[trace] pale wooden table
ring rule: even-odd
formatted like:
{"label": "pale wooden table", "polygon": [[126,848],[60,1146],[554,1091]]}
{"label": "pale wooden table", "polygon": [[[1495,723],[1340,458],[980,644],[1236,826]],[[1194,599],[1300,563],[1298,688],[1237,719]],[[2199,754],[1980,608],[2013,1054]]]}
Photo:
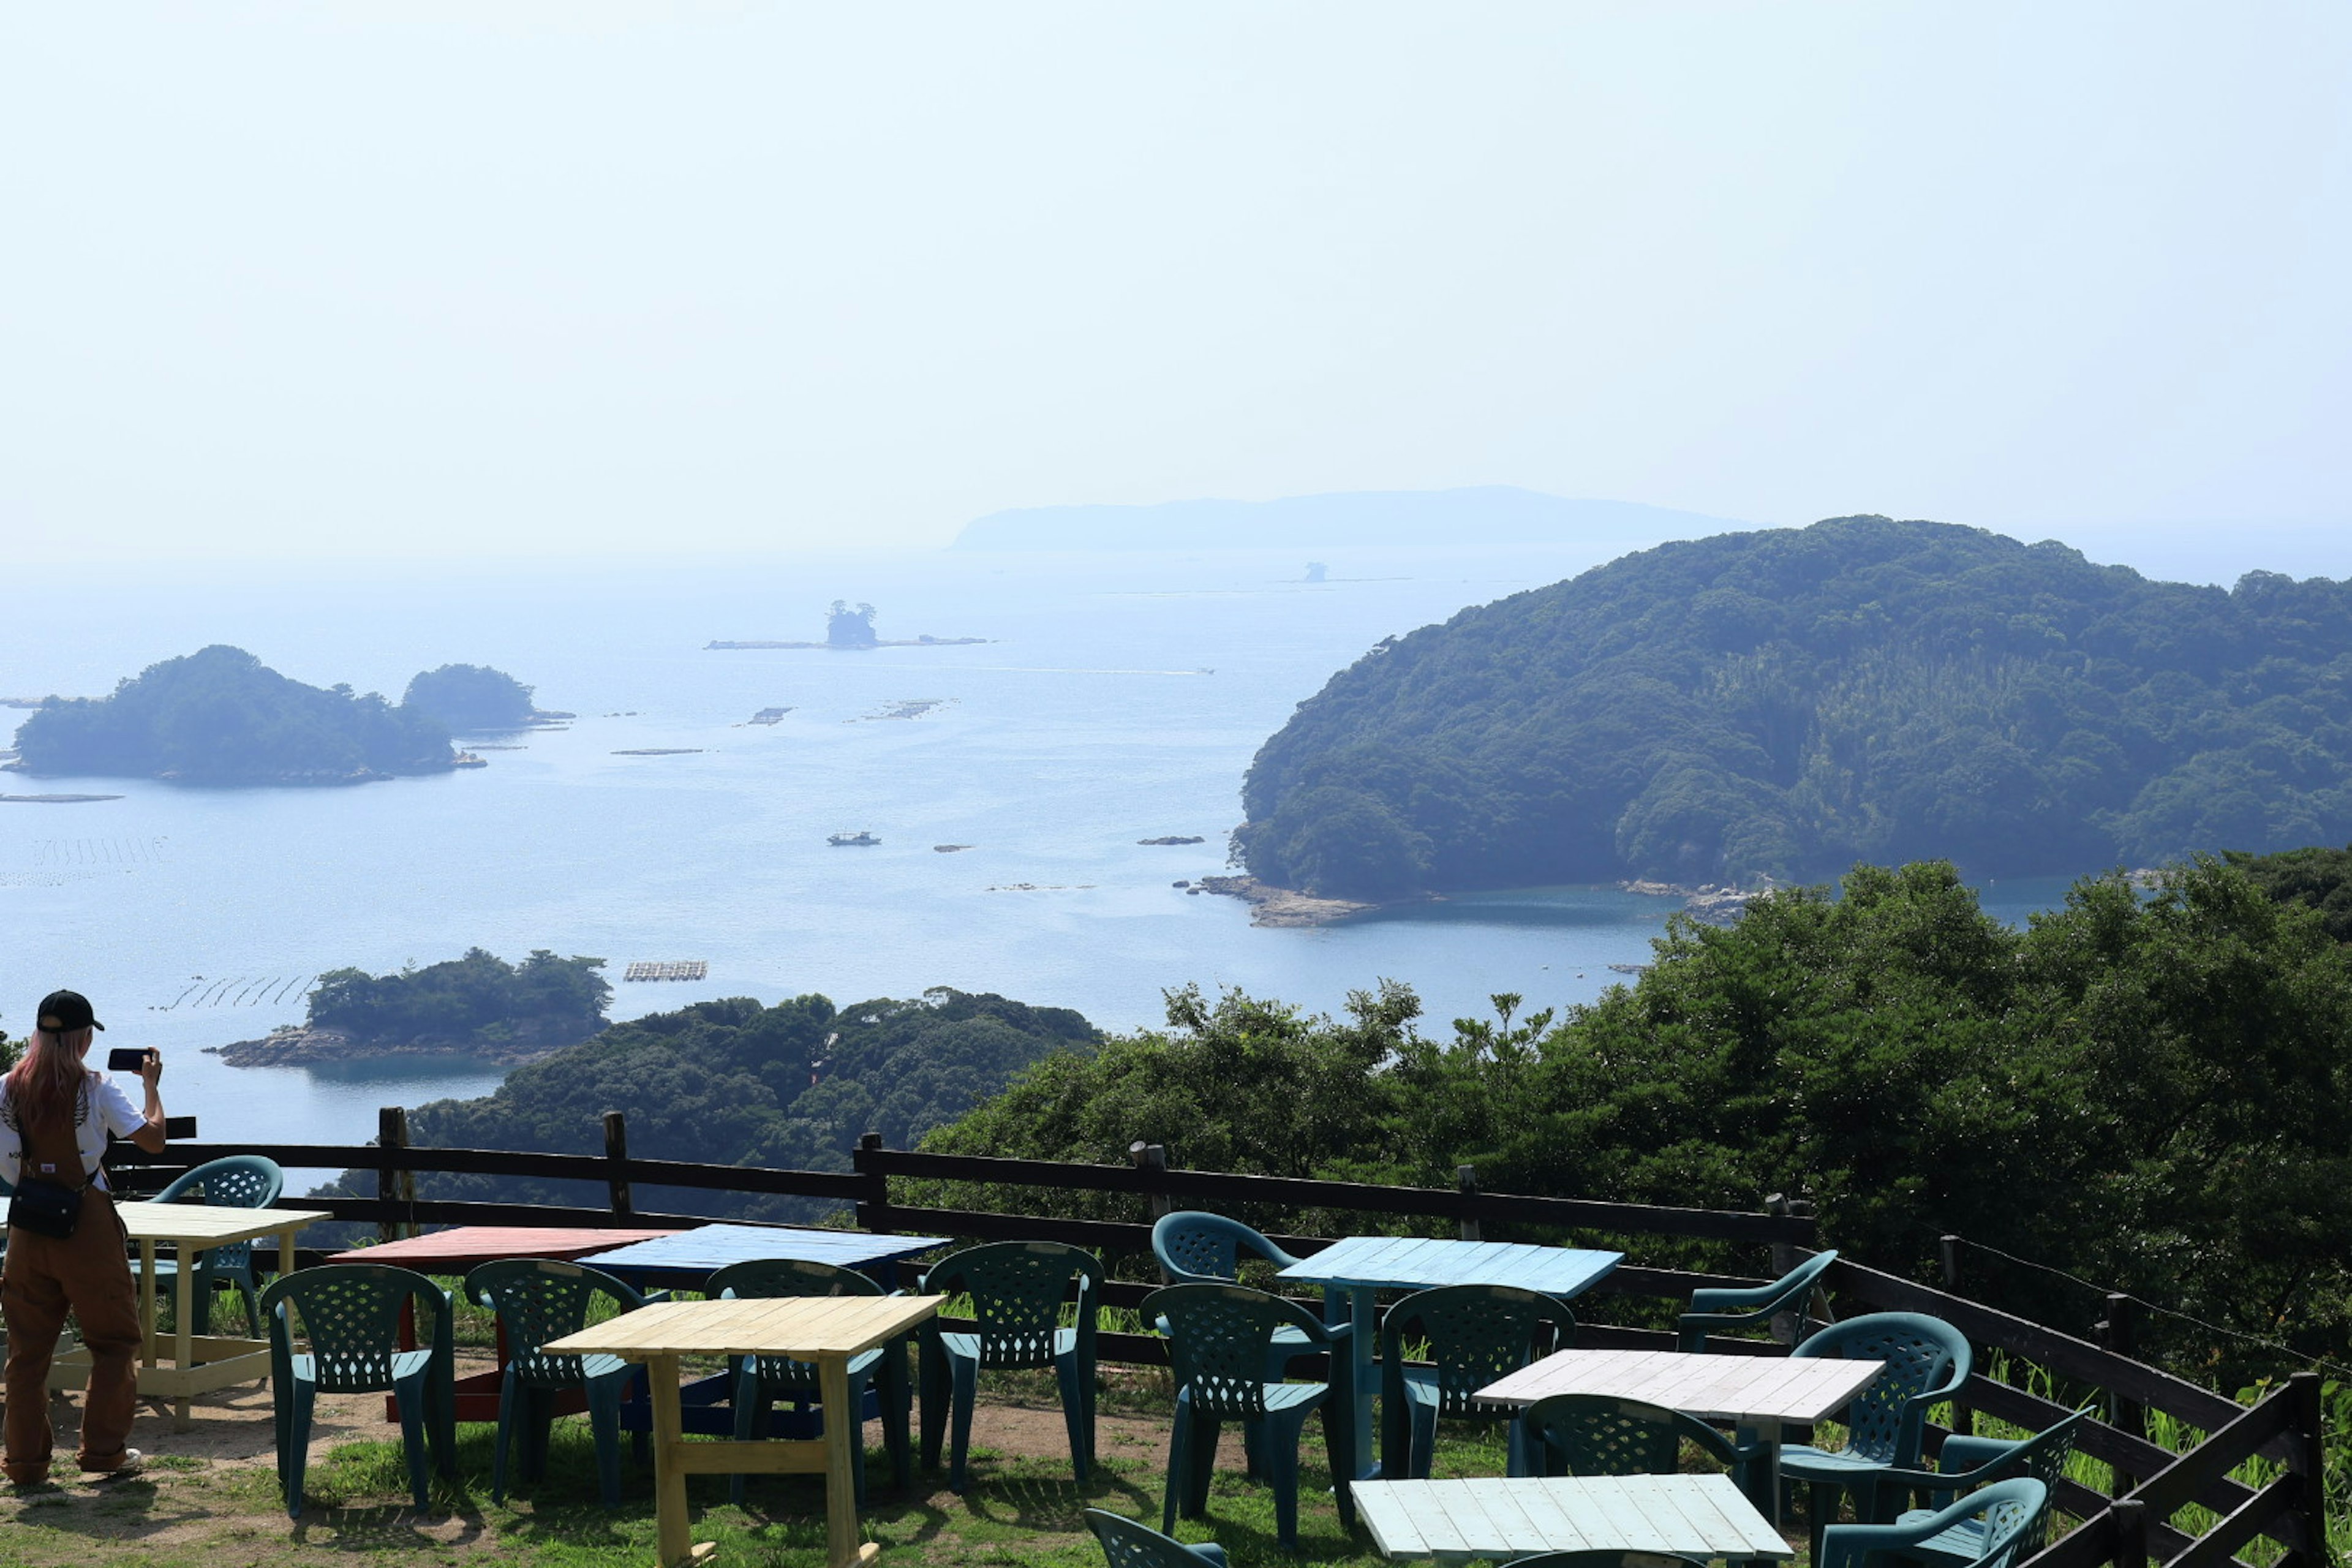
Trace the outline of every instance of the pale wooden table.
{"label": "pale wooden table", "polygon": [[1381,1474],[1373,1439],[1373,1406],[1381,1387],[1377,1363],[1377,1291],[1472,1283],[1515,1286],[1570,1300],[1612,1271],[1623,1258],[1620,1252],[1522,1244],[1387,1237],[1354,1237],[1341,1239],[1277,1273],[1283,1283],[1320,1285],[1326,1290],[1326,1321],[1352,1322],[1350,1355],[1355,1377],[1354,1421],[1359,1477],[1368,1479]]}
{"label": "pale wooden table", "polygon": [[1477,1391],[1479,1399],[1526,1406],[1551,1394],[1578,1394],[1621,1398],[1674,1409],[1704,1418],[1728,1420],[1756,1436],[1766,1446],[1759,1489],[1777,1521],[1780,1432],[1784,1422],[1809,1424],[1835,1415],[1878,1375],[1885,1363],[1877,1360],[1748,1355],[1659,1351],[1565,1350],[1533,1363]]}
{"label": "pale wooden table", "polygon": [[[861,1424],[848,1394],[849,1359],[903,1334],[938,1312],[944,1297],[845,1297],[660,1301],[550,1342],[542,1349],[558,1353],[606,1354],[646,1364],[652,1398],[658,1559],[661,1568],[677,1568],[706,1559],[717,1547],[692,1542],[686,1490],[688,1474],[822,1473],[825,1479],[829,1563],[835,1568],[873,1562],[880,1548],[862,1540],[856,1509],[855,1468],[862,1462]],[[820,1440],[684,1440],[677,1363],[687,1355],[782,1355],[818,1365],[824,1435]]]}
{"label": "pale wooden table", "polygon": [[[278,1208],[242,1208],[190,1204],[120,1201],[115,1205],[130,1240],[138,1246],[142,1342],[137,1388],[142,1394],[165,1397],[174,1402],[173,1430],[188,1430],[192,1395],[269,1376],[268,1339],[193,1334],[192,1326],[196,1259],[204,1250],[276,1236],[282,1261],[293,1258],[295,1235],[301,1226],[331,1218],[328,1212]],[[174,1286],[175,1326],[169,1365],[159,1357],[155,1261],[159,1244],[174,1244],[179,1261]],[[87,1376],[88,1351],[79,1345],[58,1355],[50,1380],[52,1387],[78,1386]]]}
{"label": "pale wooden table", "polygon": [[1651,1552],[1705,1560],[1790,1557],[1794,1552],[1726,1475],[1669,1475],[1580,1478],[1533,1478],[1359,1482],[1352,1488],[1359,1513],[1384,1556],[1433,1557],[1444,1563],[1480,1557],[1506,1559],[1545,1551],[1605,1550]]}

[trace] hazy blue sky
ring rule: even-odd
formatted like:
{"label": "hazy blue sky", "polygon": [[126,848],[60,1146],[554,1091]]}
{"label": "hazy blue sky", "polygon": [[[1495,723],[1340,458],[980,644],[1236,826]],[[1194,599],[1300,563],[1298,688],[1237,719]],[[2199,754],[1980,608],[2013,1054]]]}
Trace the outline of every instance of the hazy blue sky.
{"label": "hazy blue sky", "polygon": [[2094,542],[2148,522],[2311,530],[2350,515],[2352,8],[2340,4],[1523,5],[757,5],[174,0],[9,6],[0,43],[0,556],[671,549],[944,542],[970,517],[1011,506],[1503,483],[1783,523],[1870,510]]}

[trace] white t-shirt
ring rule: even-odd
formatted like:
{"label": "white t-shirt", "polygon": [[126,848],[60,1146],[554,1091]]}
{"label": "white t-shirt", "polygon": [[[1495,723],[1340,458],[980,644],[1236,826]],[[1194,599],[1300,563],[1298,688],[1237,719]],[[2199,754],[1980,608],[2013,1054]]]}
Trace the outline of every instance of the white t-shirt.
{"label": "white t-shirt", "polygon": [[[126,1137],[144,1124],[144,1117],[109,1074],[89,1070],[76,1107],[76,1133],[83,1170],[64,1174],[70,1183],[96,1173],[100,1189],[110,1190],[100,1167],[110,1134]],[[24,1158],[23,1137],[4,1081],[0,1081],[0,1178],[14,1185],[22,1180]],[[37,1169],[29,1173],[36,1177],[58,1177],[58,1172]]]}

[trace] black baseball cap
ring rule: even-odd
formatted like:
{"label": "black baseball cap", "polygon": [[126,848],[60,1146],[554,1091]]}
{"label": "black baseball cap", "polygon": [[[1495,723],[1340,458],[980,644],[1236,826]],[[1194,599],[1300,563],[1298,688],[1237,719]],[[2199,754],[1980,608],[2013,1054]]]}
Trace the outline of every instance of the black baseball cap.
{"label": "black baseball cap", "polygon": [[88,1027],[104,1031],[105,1026],[95,1018],[91,1004],[79,993],[71,990],[60,989],[48,994],[38,1005],[37,1027],[60,1034]]}

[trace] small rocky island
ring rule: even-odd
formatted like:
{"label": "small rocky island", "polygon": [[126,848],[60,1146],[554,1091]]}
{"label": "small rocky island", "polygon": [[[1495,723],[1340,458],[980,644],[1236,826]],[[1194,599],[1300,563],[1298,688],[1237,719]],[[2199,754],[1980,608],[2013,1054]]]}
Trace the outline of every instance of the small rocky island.
{"label": "small rocky island", "polygon": [[377,1059],[394,1056],[465,1054],[501,1067],[524,1063],[589,1038],[604,1028],[612,988],[600,973],[605,960],[535,950],[518,965],[476,947],[457,959],[377,976],[351,967],[325,973],[309,995],[306,1023],[281,1027],[265,1037],[206,1048],[231,1067],[272,1067]]}
{"label": "small rocky island", "polygon": [[991,640],[983,637],[938,637],[927,634],[909,639],[878,638],[873,626],[877,607],[865,602],[854,605],[837,599],[829,609],[825,639],[820,642],[779,640],[710,640],[705,650],[781,649],[821,649],[835,651],[854,651],[887,647],[962,646],[982,644]]}

